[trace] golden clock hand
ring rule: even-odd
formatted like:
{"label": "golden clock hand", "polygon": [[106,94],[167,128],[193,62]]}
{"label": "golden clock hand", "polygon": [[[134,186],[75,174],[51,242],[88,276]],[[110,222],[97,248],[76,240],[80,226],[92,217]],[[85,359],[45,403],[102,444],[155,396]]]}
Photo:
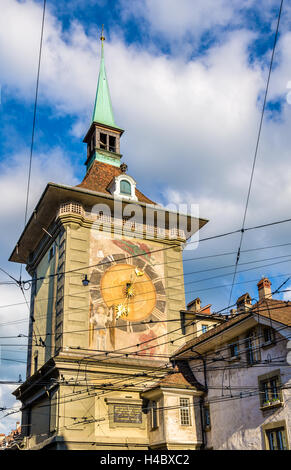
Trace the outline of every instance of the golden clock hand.
{"label": "golden clock hand", "polygon": [[[135,272],[137,277],[133,280],[133,271],[131,274],[129,283],[126,283],[125,291],[125,295],[126,297],[125,301],[118,305],[117,308],[116,315],[116,319],[120,318],[121,316],[126,315],[127,317],[129,310],[129,299],[133,297],[134,297],[133,286],[137,280],[138,276],[142,276],[144,273],[144,271],[140,271],[136,267],[134,272]],[[125,303],[127,303],[127,306],[125,306]]]}
{"label": "golden clock hand", "polygon": [[136,276],[143,276],[144,274],[144,270],[139,270],[136,266],[135,270]]}

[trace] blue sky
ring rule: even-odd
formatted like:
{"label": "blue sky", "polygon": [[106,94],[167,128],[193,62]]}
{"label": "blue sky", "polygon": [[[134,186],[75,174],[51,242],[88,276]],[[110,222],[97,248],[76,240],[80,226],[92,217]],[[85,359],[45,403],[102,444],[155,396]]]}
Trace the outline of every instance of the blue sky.
{"label": "blue sky", "polygon": [[[116,123],[127,131],[122,138],[123,159],[129,166],[128,173],[136,178],[139,188],[152,199],[165,204],[191,201],[199,205],[200,216],[210,221],[200,234],[204,237],[239,228],[241,224],[254,151],[279,5],[279,0],[265,0],[263,7],[253,0],[142,0],[128,1],[92,0],[58,1],[48,0],[44,34],[29,210],[33,208],[48,181],[75,185],[85,176],[84,164],[86,151],[82,139],[89,125],[94,102],[100,55],[100,27],[105,24],[105,58]],[[0,265],[15,276],[19,276],[19,267],[7,261],[23,227],[25,199],[42,8],[42,2],[34,0],[2,0],[0,23],[1,96],[0,119],[0,173],[1,219],[2,223]],[[269,94],[246,226],[254,225],[290,217],[291,192],[290,143],[291,106],[287,100],[291,79],[290,8],[286,1],[284,7]],[[213,258],[191,259],[237,251],[240,236],[234,236],[202,243],[196,251],[185,251],[185,275],[187,300],[200,296],[203,304],[211,303],[215,311],[227,305],[233,268],[221,268],[235,262],[235,254]],[[241,263],[259,260],[265,261],[238,269],[257,268],[238,274],[232,300],[246,291],[257,298],[256,280],[265,275],[271,277],[274,289],[285,280],[291,269],[289,261],[274,266],[265,266],[276,261],[268,259],[291,254],[288,246],[254,252],[242,252]],[[242,250],[288,243],[290,239],[290,223],[268,229],[246,233]],[[25,304],[14,308],[0,308],[0,336],[27,332]],[[20,372],[25,377],[25,364],[1,361],[1,378],[16,381]],[[2,305],[24,301],[16,287],[0,285]],[[2,357],[25,359],[25,353],[18,348],[2,347]],[[9,388],[1,387],[0,406],[12,404]],[[0,420],[0,431],[6,431],[16,422],[16,415]],[[212,268],[220,268],[215,271],[187,274]],[[3,324],[13,320],[22,320],[16,325]],[[193,282],[217,275],[217,279]],[[0,283],[7,280],[4,274],[0,274]]]}

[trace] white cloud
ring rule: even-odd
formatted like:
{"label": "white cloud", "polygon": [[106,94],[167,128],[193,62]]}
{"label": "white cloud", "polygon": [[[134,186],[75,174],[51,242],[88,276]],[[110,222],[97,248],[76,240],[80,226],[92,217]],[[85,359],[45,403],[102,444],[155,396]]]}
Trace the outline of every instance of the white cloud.
{"label": "white cloud", "polygon": [[[40,80],[40,99],[53,104],[56,112],[66,113],[75,112],[87,112],[89,105],[90,90],[93,96],[96,85],[97,62],[93,52],[97,47],[96,40],[89,40],[80,24],[76,22],[71,23],[71,30],[66,32],[62,31],[62,26],[51,13],[48,6],[46,14]],[[27,99],[31,100],[34,94],[39,48],[42,7],[39,3],[29,0],[20,3],[15,0],[2,0],[1,6],[0,29],[0,56],[2,65],[0,75],[1,84],[8,84],[21,99]]]}
{"label": "white cloud", "polygon": [[[0,165],[1,170],[0,175],[0,198],[3,203],[0,207],[0,216],[5,222],[5,230],[1,234],[1,241],[2,247],[12,251],[18,238],[23,229],[25,204],[27,186],[28,168],[28,160],[29,150],[24,148],[21,153],[14,154],[9,156],[9,165],[7,165],[8,157],[3,159]],[[31,211],[35,205],[48,182],[51,181],[67,184],[77,184],[77,180],[75,179],[72,164],[64,154],[61,149],[55,148],[46,153],[34,154],[32,163],[32,167],[28,214],[30,215]],[[2,263],[6,261],[1,255]],[[7,250],[3,256],[7,256]],[[13,268],[11,264],[10,270]]]}
{"label": "white cloud", "polygon": [[[262,69],[260,64],[249,64],[248,48],[254,38],[254,33],[244,30],[225,33],[224,43],[213,45],[204,56],[189,61],[152,52],[133,45],[129,47],[112,31],[111,40],[106,42],[106,63],[117,124],[126,129],[122,142],[123,157],[142,189],[158,198],[163,196],[166,200],[173,191],[179,192],[181,197],[199,204],[201,216],[211,219],[207,229],[217,233],[240,223],[243,214],[260,115],[260,106],[257,101],[265,86],[267,69]],[[69,31],[62,31],[62,24],[47,10],[40,91],[42,99],[57,113],[72,115],[71,133],[79,137],[85,132],[93,106],[98,70],[98,45],[94,36],[86,35],[81,25],[74,21]],[[250,202],[248,223],[278,218],[287,214],[290,189],[289,151],[290,145],[289,129],[291,108],[286,102],[281,123],[265,119]],[[1,73],[11,89],[17,89],[21,96],[29,99],[34,84],[41,11],[40,5],[30,0],[21,3],[4,0],[6,7],[0,21],[0,60],[6,64]],[[181,26],[187,20],[194,27],[201,15],[210,28],[212,22],[221,23],[229,18],[229,7],[223,12],[224,1],[219,1],[216,8],[211,8],[211,2],[197,2],[194,15],[187,0],[179,4]],[[278,48],[278,65],[271,79],[270,92],[272,96],[282,92],[287,82],[290,59],[287,34],[282,35]],[[167,31],[172,31],[171,23],[178,4],[174,1],[171,9],[165,2],[148,2],[143,5],[160,10],[160,16],[151,15],[152,20]],[[9,55],[3,45],[10,43]],[[13,184],[18,187],[17,174]],[[64,157],[59,153],[59,164]],[[69,183],[71,172],[66,172]],[[27,29],[31,34],[25,35]]]}
{"label": "white cloud", "polygon": [[[265,0],[263,10],[255,0],[202,0],[158,0],[136,0],[133,5],[126,0],[120,0],[122,17],[124,20],[135,19],[138,23],[140,29],[147,33],[150,39],[163,40],[169,45],[173,54],[181,55],[195,53],[201,44],[206,44],[210,36],[217,41],[224,41],[224,34],[228,29],[243,28],[247,18],[251,21],[250,10],[257,20],[257,24],[264,20],[268,25],[277,18],[275,14],[279,7],[277,0]],[[284,5],[284,13],[288,7]]]}
{"label": "white cloud", "polygon": [[[238,5],[237,1],[230,2],[226,0],[196,0],[194,4],[192,0],[137,0],[133,9],[132,5],[125,1],[121,2],[123,7],[122,12],[125,17],[132,16],[145,19],[150,23],[152,29],[174,39],[183,37],[189,31],[196,37],[200,35],[203,31],[218,26],[227,24],[233,17],[234,10]],[[241,6],[250,2],[240,2]]]}

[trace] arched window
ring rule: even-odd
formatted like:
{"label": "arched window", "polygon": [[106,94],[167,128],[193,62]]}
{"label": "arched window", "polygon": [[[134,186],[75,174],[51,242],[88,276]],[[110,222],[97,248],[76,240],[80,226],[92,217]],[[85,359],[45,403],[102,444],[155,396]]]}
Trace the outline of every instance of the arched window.
{"label": "arched window", "polygon": [[121,180],[120,183],[120,193],[122,194],[131,195],[131,184],[126,180]]}

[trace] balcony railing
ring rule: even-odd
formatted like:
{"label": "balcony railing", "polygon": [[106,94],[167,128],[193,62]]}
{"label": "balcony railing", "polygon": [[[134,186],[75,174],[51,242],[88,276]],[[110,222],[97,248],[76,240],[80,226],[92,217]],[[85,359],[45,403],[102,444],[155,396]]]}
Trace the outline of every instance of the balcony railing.
{"label": "balcony railing", "polygon": [[76,202],[62,203],[56,216],[61,216],[67,214],[76,214],[92,221],[93,219],[96,230],[100,226],[109,228],[113,227],[127,233],[133,233],[140,234],[142,238],[145,234],[148,238],[169,239],[171,240],[176,239],[186,240],[185,231],[176,227],[170,229],[166,229],[162,227],[158,227],[151,224],[144,224],[133,221],[127,218],[115,218],[108,214],[101,213],[97,214],[96,213],[86,212],[81,204]]}

